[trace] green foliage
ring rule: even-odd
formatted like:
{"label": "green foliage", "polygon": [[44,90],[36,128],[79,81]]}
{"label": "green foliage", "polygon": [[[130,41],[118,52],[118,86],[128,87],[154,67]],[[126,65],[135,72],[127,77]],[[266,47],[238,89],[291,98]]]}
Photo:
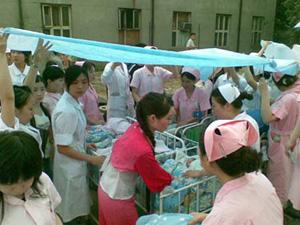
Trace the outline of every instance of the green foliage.
{"label": "green foliage", "polygon": [[300,40],[300,28],[296,29],[294,27],[300,20],[300,0],[277,0],[276,15],[275,23],[274,40],[275,41],[287,44],[287,45],[291,46],[295,43],[299,44]]}

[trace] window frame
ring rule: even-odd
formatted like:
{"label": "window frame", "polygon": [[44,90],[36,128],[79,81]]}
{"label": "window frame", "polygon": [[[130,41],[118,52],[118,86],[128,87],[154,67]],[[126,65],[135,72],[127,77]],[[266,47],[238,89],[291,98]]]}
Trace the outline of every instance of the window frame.
{"label": "window frame", "polygon": [[[141,18],[141,9],[131,8],[118,8],[118,29],[121,30],[140,30]],[[127,26],[127,13],[131,13],[132,19],[132,28],[128,27]],[[123,27],[122,20],[122,12],[124,12],[124,18],[125,24]],[[137,19],[138,17],[138,26],[134,26],[136,25],[136,14],[138,14]]]}
{"label": "window frame", "polygon": [[[64,35],[64,31],[68,31],[69,33],[69,35],[65,37],[72,37],[72,10],[71,5],[65,4],[54,4],[42,3],[41,5],[42,21],[42,25],[43,33],[52,34],[50,35],[55,35],[55,31],[58,31],[59,29],[60,35],[58,36],[66,36]],[[53,7],[58,7],[59,11],[59,25],[54,25],[53,20]],[[63,22],[64,22],[63,18],[63,9],[64,7],[68,9],[68,19],[69,25],[64,25]],[[45,8],[46,8],[49,7],[50,24],[46,24],[46,17]],[[50,32],[46,32],[46,30],[48,31]]]}
{"label": "window frame", "polygon": [[[192,16],[192,12],[178,11],[173,11],[172,16],[172,22],[171,41],[171,47],[175,47],[173,48],[180,47],[186,47],[184,46],[180,46],[179,41],[179,36],[180,32],[183,32],[179,27],[180,22],[179,21],[180,14],[187,14],[188,20],[181,23],[189,23],[193,22],[191,20]],[[174,15],[175,17],[175,28],[174,25]]]}
{"label": "window frame", "polygon": [[232,15],[230,14],[216,14],[215,26],[214,39],[214,46],[217,47],[225,48],[228,47],[230,31],[231,21]]}
{"label": "window frame", "polygon": [[252,17],[251,32],[251,48],[254,49],[258,49],[260,47],[260,43],[259,42],[261,39],[263,33],[264,27],[264,25],[265,17],[261,16],[254,16]]}

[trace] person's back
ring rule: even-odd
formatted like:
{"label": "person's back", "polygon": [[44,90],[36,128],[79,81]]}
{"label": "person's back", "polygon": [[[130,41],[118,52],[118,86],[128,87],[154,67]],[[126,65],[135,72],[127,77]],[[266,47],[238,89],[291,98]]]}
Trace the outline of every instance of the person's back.
{"label": "person's back", "polygon": [[231,181],[225,183],[218,193],[212,210],[203,222],[202,225],[217,224],[244,225],[248,224],[257,225],[283,225],[283,211],[280,200],[276,194],[275,189],[267,178],[259,172],[257,173],[253,172]]}

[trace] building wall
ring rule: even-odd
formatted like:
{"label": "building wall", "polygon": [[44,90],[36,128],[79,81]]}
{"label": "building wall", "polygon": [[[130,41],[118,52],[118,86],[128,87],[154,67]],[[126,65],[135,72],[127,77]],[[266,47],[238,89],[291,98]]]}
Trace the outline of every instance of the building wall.
{"label": "building wall", "polygon": [[14,27],[18,27],[20,26],[19,19],[18,0],[1,0],[0,3],[0,27],[9,27],[7,26]]}
{"label": "building wall", "polygon": [[[216,14],[230,14],[231,16],[228,44],[227,49],[244,52],[251,52],[251,29],[253,16],[265,16],[264,29],[262,35],[263,39],[272,39],[275,15],[276,0],[225,0],[165,0],[154,0],[154,44],[160,48],[178,50],[184,47],[171,47],[172,33],[172,20],[174,11],[187,12],[191,12],[192,31],[196,33],[198,38],[197,42],[200,47],[214,47],[214,41]],[[24,21],[24,29],[41,32],[43,28],[42,22],[41,3],[58,4],[66,4],[71,5],[72,25],[72,37],[118,43],[119,41],[118,16],[118,8],[135,8],[141,10],[140,25],[140,42],[149,43],[151,39],[151,0],[57,0],[22,0],[23,15]],[[20,27],[20,17],[18,5],[19,0],[0,0],[0,27]],[[240,23],[240,41],[238,46],[238,36],[240,5],[243,1],[242,16]]]}

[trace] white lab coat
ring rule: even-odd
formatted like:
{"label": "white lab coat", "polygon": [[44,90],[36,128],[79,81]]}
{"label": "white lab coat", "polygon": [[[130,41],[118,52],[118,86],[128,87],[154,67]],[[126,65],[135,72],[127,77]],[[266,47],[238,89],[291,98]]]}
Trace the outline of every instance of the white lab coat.
{"label": "white lab coat", "polygon": [[38,143],[40,151],[41,151],[42,157],[44,157],[44,154],[42,148],[42,139],[40,135],[39,130],[33,127],[29,124],[27,124],[25,125],[20,123],[18,118],[16,116],[15,119],[15,123],[14,128],[8,127],[2,119],[0,113],[0,131],[22,131],[32,136]]}
{"label": "white lab coat", "polygon": [[130,91],[130,87],[129,76],[128,72],[127,67],[123,62],[121,66],[117,66],[114,70],[111,69],[112,63],[108,63],[105,68],[101,77],[102,82],[107,85],[108,91],[107,114],[108,119],[112,117],[123,118],[127,116],[135,117],[134,107],[134,103],[132,95]]}
{"label": "white lab coat", "polygon": [[69,146],[78,151],[86,154],[85,141],[85,136],[86,120],[80,103],[73,98],[68,92],[65,92],[57,104],[53,112],[52,121],[53,132],[56,149],[54,161],[54,169],[53,173],[54,177],[54,183],[62,198],[62,202],[56,211],[62,216],[64,222],[68,222],[79,216],[88,215],[90,210],[90,201],[87,174],[87,163],[84,161],[76,160],[62,154],[57,151],[57,145]]}
{"label": "white lab coat", "polygon": [[9,66],[8,67],[9,71],[12,81],[13,85],[23,86],[23,82],[29,72],[31,66],[25,65],[24,71],[22,72],[18,69],[14,63]]}

